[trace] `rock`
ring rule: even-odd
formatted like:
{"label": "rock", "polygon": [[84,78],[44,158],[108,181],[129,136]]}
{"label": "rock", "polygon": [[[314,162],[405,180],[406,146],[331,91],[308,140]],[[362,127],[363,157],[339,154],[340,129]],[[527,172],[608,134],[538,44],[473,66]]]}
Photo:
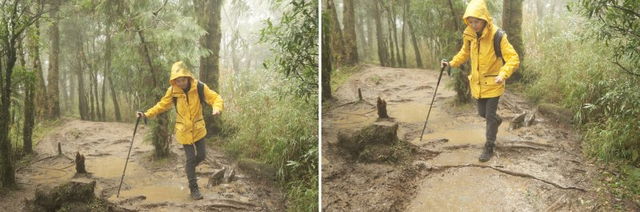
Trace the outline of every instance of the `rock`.
{"label": "rock", "polygon": [[511,131],[519,128],[523,126],[523,123],[525,119],[527,112],[520,114],[514,117],[511,121],[509,127],[509,131]]}
{"label": "rock", "polygon": [[235,169],[231,168],[231,170],[225,173],[224,177],[224,181],[225,183],[229,183],[233,181],[235,178]]}
{"label": "rock", "polygon": [[561,124],[570,125],[573,118],[573,113],[568,109],[564,108],[551,104],[545,104],[547,103],[538,105],[538,110],[540,114],[548,118],[557,123]]}
{"label": "rock", "polygon": [[532,112],[527,114],[524,120],[524,126],[527,127],[528,127],[534,124],[536,116],[536,113],[534,112]]}
{"label": "rock", "polygon": [[245,158],[238,160],[238,166],[242,171],[247,173],[251,176],[267,180],[275,180],[276,175],[277,171],[274,167],[268,164],[261,163],[257,161],[249,159],[243,159]]}
{"label": "rock", "polygon": [[209,178],[207,185],[208,188],[221,184],[227,168],[225,167],[213,173]]}

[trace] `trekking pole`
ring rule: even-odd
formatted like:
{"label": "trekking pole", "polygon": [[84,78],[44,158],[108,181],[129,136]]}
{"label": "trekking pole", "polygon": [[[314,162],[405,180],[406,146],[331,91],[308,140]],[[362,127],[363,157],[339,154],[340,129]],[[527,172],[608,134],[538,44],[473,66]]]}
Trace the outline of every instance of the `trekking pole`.
{"label": "trekking pole", "polygon": [[[141,116],[137,118],[136,123],[134,129],[133,135],[130,147],[125,164],[125,165],[121,179],[121,181],[118,189],[117,198],[119,198],[120,191],[124,177],[128,163],[128,162],[133,144],[135,138],[136,130],[137,132],[137,127],[139,123],[139,121],[142,116]],[[146,123],[146,118],[144,119],[145,123]]]}
{"label": "trekking pole", "polygon": [[427,124],[430,114],[433,104],[434,103],[438,88],[439,85],[444,71],[447,66],[446,65],[441,68],[439,76],[436,87],[435,88],[434,95],[432,99],[432,101],[430,105],[429,109],[422,132],[420,137],[420,141],[422,141],[423,135],[426,128]]}

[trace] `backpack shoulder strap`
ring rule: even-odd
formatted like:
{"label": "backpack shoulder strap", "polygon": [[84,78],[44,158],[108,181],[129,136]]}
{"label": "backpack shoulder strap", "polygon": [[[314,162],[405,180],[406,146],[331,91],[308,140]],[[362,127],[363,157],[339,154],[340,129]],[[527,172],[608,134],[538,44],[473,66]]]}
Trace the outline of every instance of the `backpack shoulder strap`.
{"label": "backpack shoulder strap", "polygon": [[505,61],[504,58],[502,56],[501,45],[501,41],[504,34],[504,33],[503,29],[499,28],[498,29],[494,35],[493,46],[494,44],[494,50],[496,54],[496,57],[498,57],[502,59],[504,65]]}
{"label": "backpack shoulder strap", "polygon": [[199,99],[202,105],[203,110],[206,104],[206,103],[204,95],[204,83],[200,81],[198,81],[198,83],[197,87]]}
{"label": "backpack shoulder strap", "polygon": [[[177,114],[177,99],[174,95],[172,98],[172,99],[174,106],[174,107],[176,111]],[[171,86],[171,92],[173,96],[173,86]]]}

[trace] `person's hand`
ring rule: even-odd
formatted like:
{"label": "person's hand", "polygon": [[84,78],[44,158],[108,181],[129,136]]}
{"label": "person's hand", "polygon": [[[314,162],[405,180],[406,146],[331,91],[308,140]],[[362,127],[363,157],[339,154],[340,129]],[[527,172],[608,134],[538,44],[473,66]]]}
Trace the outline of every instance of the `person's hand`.
{"label": "person's hand", "polygon": [[136,112],[137,118],[144,117],[145,117],[145,114],[143,112],[139,111]]}
{"label": "person's hand", "polygon": [[220,115],[220,111],[216,109],[213,109],[212,115],[215,116]]}
{"label": "person's hand", "polygon": [[447,66],[450,66],[449,62],[447,62],[447,61],[443,59],[442,61],[441,59],[441,68],[443,68]]}
{"label": "person's hand", "polygon": [[502,84],[504,81],[502,77],[498,76],[495,78],[495,83],[500,84]]}

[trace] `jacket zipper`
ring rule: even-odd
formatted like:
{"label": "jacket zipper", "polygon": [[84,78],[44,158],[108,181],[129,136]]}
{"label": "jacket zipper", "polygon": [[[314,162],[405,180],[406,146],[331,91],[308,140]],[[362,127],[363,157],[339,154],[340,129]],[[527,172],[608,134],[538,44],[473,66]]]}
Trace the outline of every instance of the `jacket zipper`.
{"label": "jacket zipper", "polygon": [[[479,62],[480,56],[480,41],[481,37],[478,37],[477,41],[478,49],[477,55],[478,53],[477,60],[477,65],[476,69],[479,76],[479,68],[480,60]],[[481,98],[482,83],[478,82],[479,86],[478,100],[479,99]]]}

